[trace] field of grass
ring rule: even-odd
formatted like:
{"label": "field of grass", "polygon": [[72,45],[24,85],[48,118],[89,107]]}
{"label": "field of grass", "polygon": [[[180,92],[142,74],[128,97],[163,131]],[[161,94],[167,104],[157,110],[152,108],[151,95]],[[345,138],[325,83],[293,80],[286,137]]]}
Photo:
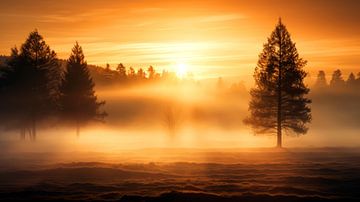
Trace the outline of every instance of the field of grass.
{"label": "field of grass", "polygon": [[318,149],[245,149],[241,150],[231,149],[222,150],[218,149],[149,149],[108,154],[104,153],[66,153],[62,154],[46,153],[12,153],[0,155],[0,200],[71,200],[132,201],[345,201],[358,201],[360,197],[360,150],[356,149],[336,148],[320,148]]}

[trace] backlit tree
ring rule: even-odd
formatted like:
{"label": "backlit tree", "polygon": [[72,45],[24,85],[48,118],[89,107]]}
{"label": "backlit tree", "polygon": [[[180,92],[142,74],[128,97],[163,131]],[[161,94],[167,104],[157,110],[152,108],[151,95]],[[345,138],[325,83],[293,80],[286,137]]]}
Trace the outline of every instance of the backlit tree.
{"label": "backlit tree", "polygon": [[309,91],[303,81],[307,74],[302,68],[306,65],[306,61],[300,58],[294,43],[290,38],[290,34],[283,23],[279,20],[278,24],[266,43],[264,44],[262,53],[259,56],[258,64],[255,69],[254,77],[255,81],[255,86],[251,91],[251,99],[249,106],[250,116],[243,121],[251,126],[256,134],[277,134],[277,147],[282,147],[282,139],[283,131],[288,132],[285,134],[305,134],[309,128],[305,125],[311,121],[310,106],[311,100],[305,97]]}
{"label": "backlit tree", "polygon": [[90,75],[84,55],[82,49],[77,42],[73,48],[72,52],[67,62],[66,70],[64,76],[60,90],[61,94],[61,106],[63,118],[72,122],[76,124],[76,133],[79,137],[80,128],[89,122],[93,120],[98,121],[102,121],[107,113],[100,111],[100,107],[104,105],[105,101],[99,102],[95,94],[94,87],[95,85]]}

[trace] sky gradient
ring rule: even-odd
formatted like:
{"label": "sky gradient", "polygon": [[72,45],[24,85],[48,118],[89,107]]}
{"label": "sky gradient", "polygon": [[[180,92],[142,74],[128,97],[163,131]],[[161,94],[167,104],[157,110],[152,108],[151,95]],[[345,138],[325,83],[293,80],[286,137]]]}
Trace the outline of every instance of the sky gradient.
{"label": "sky gradient", "polygon": [[296,42],[300,56],[309,61],[306,70],[314,77],[319,69],[324,69],[330,77],[333,70],[338,68],[342,69],[346,78],[349,71],[360,72],[360,1],[352,0],[336,0],[262,1],[258,0],[244,1],[239,0],[177,1],[155,0],[150,1],[144,0],[78,0],[74,1],[36,0],[31,1],[19,0],[6,1],[0,0],[0,55],[9,55],[11,47],[20,46],[30,32],[36,28],[44,37],[47,42],[57,53],[60,58],[66,59],[69,55],[73,44],[77,41],[83,46],[86,58],[89,63],[103,66],[107,63],[114,67],[121,62],[128,66],[145,68],[152,64],[157,70],[176,68],[177,63],[186,64],[188,71],[193,72],[195,78],[230,77],[251,78],[256,63],[263,44],[274,28],[280,16],[292,35],[292,39]]}

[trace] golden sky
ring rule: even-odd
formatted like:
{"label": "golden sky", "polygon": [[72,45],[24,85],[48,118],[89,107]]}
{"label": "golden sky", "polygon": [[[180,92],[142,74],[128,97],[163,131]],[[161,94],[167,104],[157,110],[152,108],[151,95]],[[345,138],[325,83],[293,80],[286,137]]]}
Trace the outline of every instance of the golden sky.
{"label": "golden sky", "polygon": [[306,68],[312,76],[316,76],[316,71],[323,68],[330,75],[333,70],[339,68],[347,75],[351,71],[360,72],[360,1],[354,0],[275,0],[271,1],[263,0],[210,0],[204,1],[131,0],[0,0],[0,54],[8,55],[11,47],[18,46],[24,41],[29,32],[37,28],[47,42],[57,53],[60,58],[66,59],[69,55],[73,45],[77,40],[83,47],[88,63],[102,65],[109,63],[114,67],[121,62],[128,66],[141,67],[145,68],[152,64],[159,70],[172,68],[178,64],[185,64],[188,70],[194,73],[196,78],[218,77],[218,76],[247,78],[252,75],[263,44],[272,31],[280,16],[292,35],[301,56],[309,62]]}

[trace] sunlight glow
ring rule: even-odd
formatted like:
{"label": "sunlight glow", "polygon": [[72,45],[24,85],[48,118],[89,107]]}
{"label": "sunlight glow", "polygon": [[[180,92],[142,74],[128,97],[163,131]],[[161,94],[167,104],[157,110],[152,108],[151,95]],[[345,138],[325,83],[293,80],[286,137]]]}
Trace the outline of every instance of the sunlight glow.
{"label": "sunlight glow", "polygon": [[187,72],[187,64],[183,63],[184,62],[180,62],[176,64],[176,75],[180,78],[184,78],[186,76]]}

